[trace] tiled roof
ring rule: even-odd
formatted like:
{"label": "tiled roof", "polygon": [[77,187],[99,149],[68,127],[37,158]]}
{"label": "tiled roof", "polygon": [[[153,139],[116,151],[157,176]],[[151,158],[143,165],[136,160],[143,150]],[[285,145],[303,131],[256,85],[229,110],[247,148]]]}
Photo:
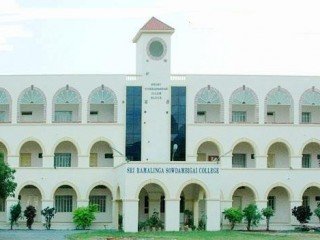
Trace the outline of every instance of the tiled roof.
{"label": "tiled roof", "polygon": [[146,31],[151,30],[151,31],[155,30],[160,31],[158,30],[163,30],[168,31],[173,30],[175,29],[166,24],[154,17],[153,17],[139,30],[142,30]]}

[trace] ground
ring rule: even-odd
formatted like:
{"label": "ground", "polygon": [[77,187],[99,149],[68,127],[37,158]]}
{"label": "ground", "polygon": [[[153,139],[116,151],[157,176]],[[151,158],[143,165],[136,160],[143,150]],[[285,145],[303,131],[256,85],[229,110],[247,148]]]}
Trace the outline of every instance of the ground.
{"label": "ground", "polygon": [[68,230],[20,230],[0,230],[0,240],[65,240],[67,235],[77,233],[80,231]]}

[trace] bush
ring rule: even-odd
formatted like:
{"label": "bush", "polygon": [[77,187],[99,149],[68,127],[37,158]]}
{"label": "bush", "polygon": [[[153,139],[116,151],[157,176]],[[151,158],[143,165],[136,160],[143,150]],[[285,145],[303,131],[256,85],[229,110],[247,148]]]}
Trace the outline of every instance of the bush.
{"label": "bush", "polygon": [[199,221],[197,230],[206,230],[206,217],[204,214]]}
{"label": "bush", "polygon": [[159,213],[157,212],[153,212],[152,216],[145,222],[145,226],[147,226],[151,228],[162,229],[164,227],[163,223],[160,219],[159,217]]}
{"label": "bush", "polygon": [[228,220],[231,226],[231,230],[233,230],[235,226],[236,223],[240,223],[242,221],[243,215],[242,211],[241,210],[237,208],[232,208],[226,209],[223,211],[225,219],[229,219]]}
{"label": "bush", "polygon": [[85,230],[86,228],[90,227],[92,223],[95,219],[95,215],[94,215],[98,210],[98,206],[96,205],[90,205],[87,207],[80,207],[76,209],[73,213],[73,221],[76,225],[76,228],[79,229]]}
{"label": "bush", "polygon": [[22,213],[20,201],[16,204],[11,206],[10,211],[10,227],[11,231],[13,229],[13,225],[16,224],[17,224],[17,222],[21,216],[21,211]]}
{"label": "bush", "polygon": [[196,227],[194,226],[193,213],[189,210],[184,210],[184,226],[187,226],[185,227],[193,229]]}
{"label": "bush", "polygon": [[262,218],[262,216],[258,209],[257,205],[255,204],[250,204],[245,208],[243,210],[243,214],[244,218],[247,223],[247,230],[249,231],[251,230],[251,226],[257,226],[259,222]]}
{"label": "bush", "polygon": [[42,214],[45,218],[45,222],[46,221],[44,225],[48,231],[49,229],[50,231],[51,225],[51,221],[54,216],[55,212],[55,208],[46,207],[46,208],[41,211],[41,216]]}
{"label": "bush", "polygon": [[308,221],[312,215],[312,213],[309,206],[300,206],[298,207],[294,207],[292,210],[292,215],[296,217],[296,218],[300,223],[301,224],[308,223]]}
{"label": "bush", "polygon": [[315,210],[314,209],[314,213],[318,218],[320,222],[320,208],[319,204]]}
{"label": "bush", "polygon": [[265,230],[269,231],[270,218],[273,216],[274,216],[274,211],[271,207],[267,207],[267,208],[262,209],[262,214],[266,219],[267,229]]}
{"label": "bush", "polygon": [[32,224],[34,223],[34,219],[36,216],[36,210],[34,206],[28,205],[30,206],[27,206],[24,212],[24,215],[26,218],[27,219],[26,224],[29,230],[33,229],[32,228]]}
{"label": "bush", "polygon": [[118,216],[118,230],[121,231],[123,230],[123,217],[120,213]]}

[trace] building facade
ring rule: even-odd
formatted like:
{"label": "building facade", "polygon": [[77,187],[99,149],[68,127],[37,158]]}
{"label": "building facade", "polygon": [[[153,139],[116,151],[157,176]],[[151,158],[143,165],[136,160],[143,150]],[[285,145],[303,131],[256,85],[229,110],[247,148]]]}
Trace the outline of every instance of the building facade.
{"label": "building facade", "polygon": [[[271,220],[272,227],[289,229],[298,222],[291,216],[291,210],[294,206],[309,205],[313,211],[320,200],[320,126],[320,77],[308,76],[196,75],[172,75],[170,70],[171,54],[171,39],[174,29],[153,17],[139,31],[133,40],[136,45],[136,75],[0,75],[0,158],[16,170],[15,176],[18,184],[15,198],[0,199],[0,228],[8,228],[9,208],[20,198],[23,210],[27,205],[34,205],[38,211],[35,227],[42,228],[43,219],[40,215],[40,210],[48,206],[54,206],[57,212],[51,228],[74,228],[72,221],[72,211],[79,207],[94,203],[100,207],[92,228],[117,228],[119,215],[123,217],[123,230],[134,232],[138,230],[138,223],[158,212],[165,225],[165,230],[177,232],[183,224],[183,212],[188,209],[193,213],[195,226],[201,220],[205,221],[207,230],[219,230],[227,223],[223,218],[223,210],[232,206],[242,208],[252,202],[256,203],[260,209],[270,206],[275,209],[275,215]],[[311,222],[316,223],[317,219],[312,217]]]}

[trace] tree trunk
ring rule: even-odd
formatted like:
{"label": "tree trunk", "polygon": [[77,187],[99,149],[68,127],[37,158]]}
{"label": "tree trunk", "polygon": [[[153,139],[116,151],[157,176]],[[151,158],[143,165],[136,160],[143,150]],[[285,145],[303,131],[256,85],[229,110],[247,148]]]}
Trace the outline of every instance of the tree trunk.
{"label": "tree trunk", "polygon": [[231,230],[233,230],[235,226],[235,223],[231,223]]}
{"label": "tree trunk", "polygon": [[247,230],[250,231],[251,224],[251,220],[248,220],[247,225]]}
{"label": "tree trunk", "polygon": [[267,218],[266,221],[267,225],[267,229],[265,230],[269,231],[269,218]]}

